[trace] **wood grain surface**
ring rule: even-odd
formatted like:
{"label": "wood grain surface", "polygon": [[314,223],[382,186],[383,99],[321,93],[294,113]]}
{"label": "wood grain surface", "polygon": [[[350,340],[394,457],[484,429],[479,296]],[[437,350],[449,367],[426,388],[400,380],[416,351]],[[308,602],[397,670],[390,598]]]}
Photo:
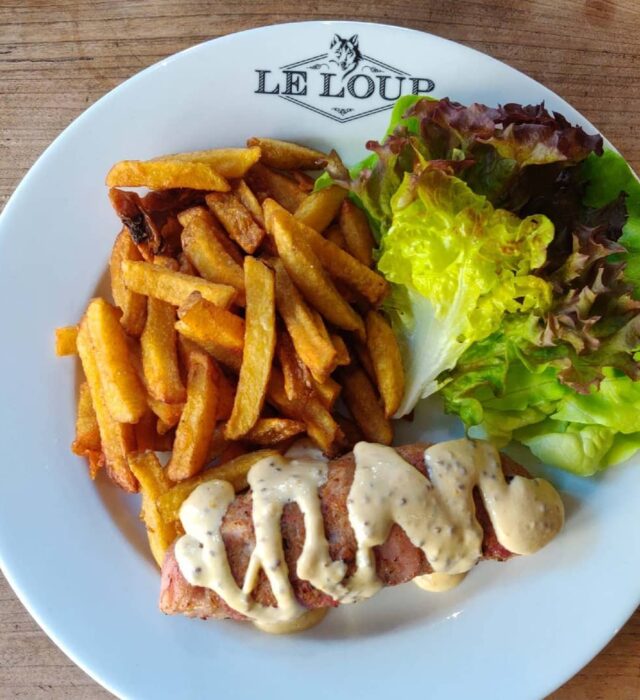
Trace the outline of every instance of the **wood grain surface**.
{"label": "wood grain surface", "polygon": [[[175,52],[208,39],[239,30],[288,21],[319,19],[355,19],[395,24],[431,32],[479,49],[529,74],[563,96],[605,133],[637,170],[640,166],[640,6],[639,0],[362,0],[358,3],[329,1],[237,0],[233,3],[165,0],[42,1],[0,0],[0,208],[44,148],[77,116],[103,94],[147,66]],[[0,698],[64,699],[113,697],[99,687],[50,642],[15,597],[5,580],[0,577]],[[585,669],[550,697],[554,700],[637,700],[640,696],[640,615],[638,611],[607,647]]]}

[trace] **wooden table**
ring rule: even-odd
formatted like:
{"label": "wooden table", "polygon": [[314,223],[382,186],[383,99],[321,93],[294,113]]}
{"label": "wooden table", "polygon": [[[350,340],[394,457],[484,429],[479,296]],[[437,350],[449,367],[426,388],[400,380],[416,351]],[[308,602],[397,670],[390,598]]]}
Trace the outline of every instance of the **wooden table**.
{"label": "wooden table", "polygon": [[[535,77],[572,103],[614,142],[635,168],[640,169],[640,5],[637,0],[448,0],[362,0],[358,3],[269,0],[237,0],[233,3],[165,0],[42,1],[0,0],[0,206],[4,205],[12,191],[43,149],[82,111],[109,90],[147,66],[179,50],[224,33],[286,21],[318,19],[357,19],[395,24],[428,31],[477,48]],[[0,577],[0,698],[63,699],[111,697],[72,663],[47,638],[17,600],[6,582]],[[638,612],[599,656],[572,680],[551,696],[554,700],[635,700],[640,697],[640,612]]]}

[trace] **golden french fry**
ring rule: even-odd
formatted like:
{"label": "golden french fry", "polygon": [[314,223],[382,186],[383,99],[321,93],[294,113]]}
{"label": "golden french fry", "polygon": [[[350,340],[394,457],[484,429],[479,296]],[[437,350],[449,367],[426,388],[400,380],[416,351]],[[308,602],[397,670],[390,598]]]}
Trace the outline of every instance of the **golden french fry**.
{"label": "golden french fry", "polygon": [[192,295],[179,310],[178,314],[180,319],[176,324],[176,329],[181,335],[197,344],[219,361],[236,371],[240,371],[245,335],[245,321],[240,317],[210,303],[197,295]]}
{"label": "golden french fry", "polygon": [[358,367],[351,366],[341,370],[340,375],[343,388],[342,395],[348,409],[367,441],[383,444],[390,445],[393,439],[393,429],[391,423],[386,417],[371,382],[365,372]]}
{"label": "golden french fry", "polygon": [[178,360],[176,330],[175,331],[176,315],[175,307],[165,302],[149,296],[147,319],[144,330],[140,339],[142,366],[147,390],[154,399],[168,403],[179,403],[184,401],[186,397],[186,391],[181,378]]}
{"label": "golden french fry", "polygon": [[375,245],[374,239],[365,213],[351,201],[347,199],[342,204],[340,211],[340,226],[346,243],[347,249],[357,260],[368,267],[371,267],[373,260],[372,252]]}
{"label": "golden french fry", "polygon": [[55,351],[57,356],[67,356],[77,354],[76,342],[78,330],[77,326],[68,326],[64,327],[58,327],[55,331]]}
{"label": "golden french fry", "polygon": [[253,192],[244,180],[239,180],[234,187],[234,193],[235,195],[251,214],[258,224],[264,228],[264,219],[261,205]]}
{"label": "golden french fry", "polygon": [[338,366],[350,364],[351,360],[349,352],[344,340],[339,334],[331,334],[330,338],[337,353],[336,365]]}
{"label": "golden french fry", "polygon": [[84,371],[90,392],[92,403],[99,428],[101,445],[104,455],[107,472],[112,481],[126,491],[131,492],[137,492],[139,484],[128,467],[127,454],[133,450],[135,443],[134,427],[130,424],[117,422],[112,416],[108,408],[103,391],[102,383],[95,354],[95,350],[85,317],[80,324],[77,341],[78,352]]}
{"label": "golden french fry", "polygon": [[341,387],[339,383],[334,380],[329,376],[325,381],[321,383],[314,381],[314,388],[317,395],[320,400],[327,409],[331,411],[341,391]]}
{"label": "golden french fry", "polygon": [[164,434],[177,425],[184,409],[184,403],[175,404],[171,404],[159,401],[150,396],[148,398],[149,407],[158,418],[157,430],[159,434]]}
{"label": "golden french fry", "polygon": [[290,277],[306,299],[311,304],[329,321],[340,328],[357,331],[364,336],[364,323],[354,309],[342,298],[306,239],[296,236],[297,231],[291,224],[292,220],[296,226],[303,226],[272,200],[266,200],[264,204],[268,229],[273,236],[281,259]]}
{"label": "golden french fry", "polygon": [[226,179],[210,164],[201,162],[189,162],[176,159],[164,159],[149,161],[137,161],[133,160],[117,162],[109,172],[106,179],[106,184],[110,187],[146,187],[153,190],[163,190],[175,188],[186,188],[200,190],[226,192],[230,190],[230,186]]}
{"label": "golden french fry", "polygon": [[250,212],[233,193],[227,193],[213,192],[205,198],[208,205],[229,235],[244,251],[250,254],[257,249],[265,235],[265,231],[254,219]]}
{"label": "golden french fry", "polygon": [[147,410],[146,394],[131,359],[125,333],[119,322],[119,315],[115,308],[99,297],[90,302],[86,312],[87,327],[90,335],[101,380],[105,401],[114,420],[124,423],[136,423]]}
{"label": "golden french fry", "polygon": [[235,298],[237,293],[233,287],[226,285],[216,284],[200,278],[182,274],[148,262],[134,262],[126,260],[122,264],[122,270],[125,283],[130,290],[165,301],[175,306],[180,306],[194,292],[199,292],[204,299],[222,308],[228,308]]}
{"label": "golden french fry", "polygon": [[307,196],[305,192],[299,187],[295,181],[259,163],[249,170],[246,178],[247,182],[260,202],[267,198],[272,198],[291,213],[295,212]]}
{"label": "golden french fry", "polygon": [[156,452],[167,452],[171,451],[173,444],[173,436],[169,433],[169,429],[160,434],[157,428],[158,421],[152,412],[147,412],[135,426],[136,446],[137,451],[141,451],[152,450]]}
{"label": "golden french fry", "polygon": [[99,470],[104,464],[99,429],[88,383],[85,381],[80,384],[77,408],[75,440],[72,444],[72,452],[77,455],[87,457],[91,479],[95,479]]}
{"label": "golden french fry", "polygon": [[221,480],[230,482],[237,493],[248,487],[247,475],[254,464],[261,460],[278,454],[277,450],[265,449],[244,454],[219,466],[212,467],[189,479],[172,487],[169,491],[159,497],[157,502],[160,513],[165,522],[174,522],[178,520],[180,507],[184,501],[196,487],[210,480]]}
{"label": "golden french fry", "polygon": [[294,217],[303,223],[319,232],[324,231],[334,219],[340,209],[341,205],[347,194],[347,189],[333,185],[311,193],[306,198],[297,209]]}
{"label": "golden french fry", "polygon": [[219,388],[217,412],[217,416],[218,420],[228,420],[232,412],[236,389],[236,383],[230,379],[221,371],[219,379]]}
{"label": "golden french fry", "polygon": [[146,297],[132,291],[125,285],[122,272],[122,264],[123,260],[141,261],[142,257],[127,228],[123,228],[117,237],[112,250],[110,261],[110,273],[112,294],[115,304],[122,310],[121,324],[128,334],[136,337],[140,336],[144,328],[147,310]]}
{"label": "golden french fry", "polygon": [[297,354],[290,336],[286,331],[282,331],[279,335],[276,349],[278,358],[283,375],[285,392],[290,400],[304,400],[313,391],[312,378],[308,369]]}
{"label": "golden french fry", "polygon": [[181,214],[177,216],[184,227],[181,237],[183,251],[202,277],[211,282],[225,284],[233,287],[239,292],[238,301],[244,300],[244,277],[242,265],[237,262],[227,251],[221,242],[219,236],[225,236],[224,232],[220,231],[216,234],[215,229],[219,227],[210,212],[203,207],[198,207]]}
{"label": "golden french fry", "polygon": [[305,424],[300,421],[284,418],[262,418],[257,421],[253,427],[246,435],[244,439],[251,443],[263,446],[275,445],[302,433],[305,431]]}
{"label": "golden french fry", "polygon": [[243,355],[238,384],[232,412],[225,428],[225,436],[230,439],[239,439],[248,432],[257,420],[262,409],[269,380],[274,352],[276,335],[275,326],[275,288],[273,272],[261,262],[247,255],[244,263],[246,298],[245,333]]}
{"label": "golden french fry", "polygon": [[325,236],[329,241],[343,250],[346,250],[347,248],[345,237],[343,232],[339,225],[333,225],[328,228],[325,233]]}
{"label": "golden french fry", "polygon": [[383,277],[360,262],[354,257],[337,246],[313,229],[303,224],[272,200],[266,200],[263,205],[267,230],[270,230],[270,222],[276,215],[281,226],[286,225],[298,245],[305,240],[329,274],[335,279],[343,283],[360,294],[373,305],[379,305],[388,292],[388,284]]}
{"label": "golden french fry", "polygon": [[141,519],[144,521],[151,551],[159,567],[162,567],[165,554],[167,550],[175,540],[178,533],[174,522],[163,520],[157,505],[158,499],[169,491],[172,485],[156,456],[153,452],[145,451],[129,455],[128,461],[130,469],[138,480],[142,496]]}
{"label": "golden french fry", "polygon": [[213,225],[210,229],[210,233],[215,236],[219,243],[233,260],[241,266],[244,258],[244,253],[229,237],[226,232],[212,215],[209,209],[203,206],[195,206],[180,212],[178,216],[179,222],[185,228],[192,219],[202,217],[202,211],[208,211]]}
{"label": "golden french fry", "polygon": [[179,254],[177,259],[179,264],[178,271],[183,274],[191,276],[198,276],[199,272],[189,259],[186,254],[183,252]]}
{"label": "golden french fry", "polygon": [[187,390],[187,399],[176,432],[172,455],[167,467],[167,476],[173,481],[181,481],[197,474],[203,467],[207,459],[210,440],[216,424],[217,406],[217,385],[220,372],[213,359],[201,351],[191,351],[189,355]]}
{"label": "golden french fry", "polygon": [[254,137],[247,140],[247,146],[259,147],[261,151],[261,162],[268,166],[284,170],[313,170],[321,168],[327,161],[327,154],[294,143],[268,138]]}
{"label": "golden french fry", "polygon": [[384,405],[386,417],[390,417],[397,411],[404,393],[404,371],[400,351],[396,337],[391,327],[381,314],[371,310],[366,317],[367,345],[376,379],[377,386]]}
{"label": "golden french fry", "polygon": [[372,382],[376,382],[376,375],[372,359],[367,345],[358,342],[354,343],[355,352],[362,367]]}
{"label": "golden french fry", "polygon": [[260,148],[256,146],[245,148],[223,148],[179,153],[162,156],[151,160],[151,162],[166,160],[185,162],[202,163],[212,166],[217,173],[223,177],[233,179],[243,177],[250,167],[260,160],[261,152]]}
{"label": "golden french fry", "polygon": [[284,322],[291,337],[297,353],[317,381],[321,382],[325,380],[336,366],[337,352],[330,340],[322,319],[314,310],[310,309],[293,283],[280,260],[273,261],[276,277],[276,299],[278,311]]}

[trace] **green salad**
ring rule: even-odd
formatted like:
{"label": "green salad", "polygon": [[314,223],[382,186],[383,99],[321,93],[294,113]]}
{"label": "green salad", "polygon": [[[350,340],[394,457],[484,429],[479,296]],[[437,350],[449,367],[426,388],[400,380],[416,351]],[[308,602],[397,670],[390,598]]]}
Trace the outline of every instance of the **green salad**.
{"label": "green salad", "polygon": [[499,446],[519,440],[544,462],[587,476],[628,458],[640,445],[640,184],[623,158],[614,151],[604,150],[601,136],[591,135],[542,105],[464,106],[448,100],[404,97],[397,104],[384,140],[366,144],[372,154],[348,174],[336,163],[330,171],[335,180],[348,181],[354,199],[365,209],[378,236],[377,266],[393,287],[385,306],[401,344],[408,386],[398,416],[408,414],[420,399],[439,392],[447,411],[461,417],[471,435],[486,437]]}

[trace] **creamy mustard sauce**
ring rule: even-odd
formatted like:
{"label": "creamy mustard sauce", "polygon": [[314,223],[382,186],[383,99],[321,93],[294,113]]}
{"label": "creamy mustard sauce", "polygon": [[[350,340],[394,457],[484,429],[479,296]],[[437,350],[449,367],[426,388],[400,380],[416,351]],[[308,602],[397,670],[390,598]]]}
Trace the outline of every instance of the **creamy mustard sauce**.
{"label": "creamy mustard sauce", "polygon": [[444,592],[450,590],[460,584],[462,580],[466,577],[466,573],[456,574],[450,574],[438,572],[417,576],[412,581],[419,587],[429,592]]}
{"label": "creamy mustard sauce", "polygon": [[[181,573],[193,585],[207,587],[216,592],[232,609],[244,615],[265,631],[280,633],[305,629],[320,620],[323,614],[305,609],[295,597],[284,555],[280,522],[285,504],[296,502],[303,515],[305,528],[304,547],[296,565],[297,576],[341,603],[351,603],[371,597],[383,586],[377,575],[374,548],[385,543],[394,524],[400,525],[413,545],[423,551],[434,573],[419,577],[415,583],[428,590],[446,590],[457,584],[482,556],[483,530],[476,518],[473,491],[478,487],[499,542],[513,554],[530,554],[541,548],[562,528],[564,513],[561,498],[548,482],[515,476],[507,484],[497,450],[488,443],[463,439],[439,444],[426,449],[424,457],[429,480],[390,447],[362,442],[354,447],[355,472],[346,506],[357,545],[355,574],[346,579],[346,563],[330,559],[318,491],[327,480],[327,461],[307,443],[292,448],[285,456],[268,457],[254,465],[247,477],[252,490],[255,544],[242,587],[237,584],[231,572],[220,530],[225,512],[235,497],[232,487],[224,481],[209,481],[195,489],[181,506],[180,517],[186,534],[176,542],[175,553]],[[267,577],[278,606],[272,607],[259,604],[251,597],[261,569]]]}

